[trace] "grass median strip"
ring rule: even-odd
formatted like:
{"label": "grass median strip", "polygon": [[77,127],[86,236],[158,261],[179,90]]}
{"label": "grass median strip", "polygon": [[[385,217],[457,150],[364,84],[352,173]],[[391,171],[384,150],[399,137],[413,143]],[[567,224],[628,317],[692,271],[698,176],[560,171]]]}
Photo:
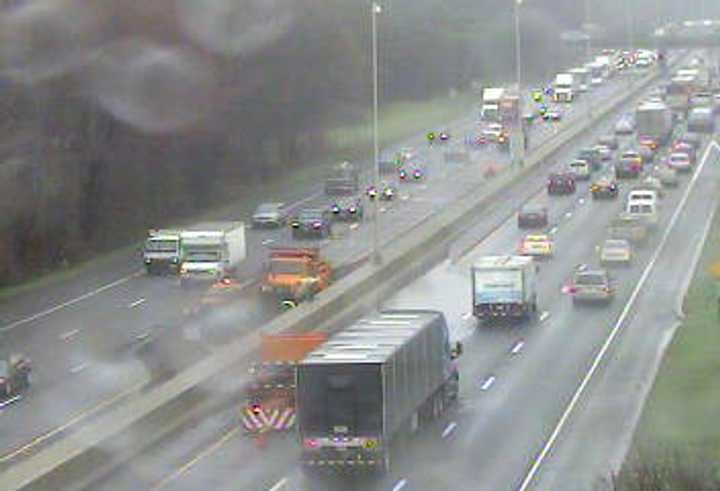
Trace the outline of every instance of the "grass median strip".
{"label": "grass median strip", "polygon": [[720,260],[720,214],[716,214],[699,263],[685,300],[684,307],[686,317],[667,350],[651,392],[647,400],[634,439],[632,455],[640,455],[650,458],[659,457],[657,451],[663,454],[688,451],[711,459],[720,460],[720,425],[716,424],[718,409],[720,405],[720,378],[720,305],[717,298],[720,293],[720,280],[715,280],[709,270],[712,265]]}

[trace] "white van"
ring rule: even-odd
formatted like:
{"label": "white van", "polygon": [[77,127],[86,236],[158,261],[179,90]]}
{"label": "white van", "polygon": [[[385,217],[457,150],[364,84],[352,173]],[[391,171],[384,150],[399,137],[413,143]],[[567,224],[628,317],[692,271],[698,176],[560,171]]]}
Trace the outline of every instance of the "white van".
{"label": "white van", "polygon": [[648,201],[657,202],[659,196],[657,190],[653,189],[634,189],[629,192],[627,200],[629,204],[630,203],[636,201]]}
{"label": "white van", "polygon": [[592,170],[591,165],[588,161],[581,159],[577,159],[569,163],[568,171],[573,174],[576,180],[586,180],[590,179]]}
{"label": "white van", "polygon": [[656,200],[628,200],[626,211],[629,216],[636,217],[641,219],[650,226],[656,226],[658,222],[658,206]]}

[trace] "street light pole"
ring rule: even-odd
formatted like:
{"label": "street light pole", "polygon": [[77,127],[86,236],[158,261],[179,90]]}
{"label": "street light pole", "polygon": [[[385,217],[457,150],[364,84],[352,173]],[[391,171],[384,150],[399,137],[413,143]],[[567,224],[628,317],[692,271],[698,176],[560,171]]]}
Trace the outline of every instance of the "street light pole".
{"label": "street light pole", "polygon": [[586,40],[586,60],[590,60],[592,52],[592,37],[591,33],[589,16],[589,0],[584,0],[584,12],[585,24],[587,31],[590,31],[590,32],[586,32],[587,37]]}
{"label": "street light pole", "polygon": [[[518,109],[516,117],[516,127],[521,136],[521,144],[515,146],[517,153],[514,157],[521,166],[524,155],[525,136],[522,124],[522,118],[521,114],[524,110],[521,64],[521,48],[520,25],[520,7],[523,0],[514,0],[514,6],[515,48],[516,80],[518,91]],[[522,146],[522,152],[520,149]]]}
{"label": "street light pole", "polygon": [[374,264],[381,264],[382,261],[379,250],[379,232],[378,228],[379,202],[381,190],[379,188],[380,182],[379,163],[378,106],[378,63],[377,30],[377,15],[382,12],[381,6],[373,0],[371,5],[372,27],[372,61],[373,83],[373,186],[378,191],[378,195],[373,199],[373,205],[372,247],[371,257]]}

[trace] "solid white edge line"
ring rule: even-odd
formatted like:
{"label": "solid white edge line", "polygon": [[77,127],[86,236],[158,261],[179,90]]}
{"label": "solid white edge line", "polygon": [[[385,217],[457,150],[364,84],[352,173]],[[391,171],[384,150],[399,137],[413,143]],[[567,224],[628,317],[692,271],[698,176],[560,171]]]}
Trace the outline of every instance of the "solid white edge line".
{"label": "solid white edge line", "polygon": [[287,478],[282,478],[269,489],[268,491],[278,491],[287,484],[288,480]]}
{"label": "solid white edge line", "polygon": [[660,243],[655,250],[642,275],[608,337],[593,361],[588,371],[579,385],[557,424],[527,473],[517,491],[526,491],[558,437],[588,384],[628,316],[632,307],[661,252],[680,214],[684,208],[688,198],[709,157],[711,149],[715,148],[720,150],[720,146],[712,139],[704,155],[701,163],[688,186],[682,199],[675,211],[668,226],[665,230]]}
{"label": "solid white edge line", "polygon": [[396,483],[396,484],[392,489],[392,491],[399,491],[405,487],[407,483],[407,480],[405,479],[401,479],[401,480]]}
{"label": "solid white edge line", "polygon": [[102,286],[94,290],[45,310],[25,318],[13,322],[5,326],[0,327],[0,332],[7,332],[21,325],[28,323],[46,316],[65,308],[73,305],[81,301],[96,295],[104,291],[115,287],[128,281],[137,275],[137,272],[124,277]]}

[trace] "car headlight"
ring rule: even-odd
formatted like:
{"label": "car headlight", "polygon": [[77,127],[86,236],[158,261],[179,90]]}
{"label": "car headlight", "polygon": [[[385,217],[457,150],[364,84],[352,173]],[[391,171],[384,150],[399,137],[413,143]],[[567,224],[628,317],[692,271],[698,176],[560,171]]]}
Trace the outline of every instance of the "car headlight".
{"label": "car headlight", "polygon": [[152,260],[149,258],[147,258],[144,260],[145,264],[151,264]]}
{"label": "car headlight", "polygon": [[348,209],[349,213],[353,214],[356,213],[357,209],[353,206]]}

